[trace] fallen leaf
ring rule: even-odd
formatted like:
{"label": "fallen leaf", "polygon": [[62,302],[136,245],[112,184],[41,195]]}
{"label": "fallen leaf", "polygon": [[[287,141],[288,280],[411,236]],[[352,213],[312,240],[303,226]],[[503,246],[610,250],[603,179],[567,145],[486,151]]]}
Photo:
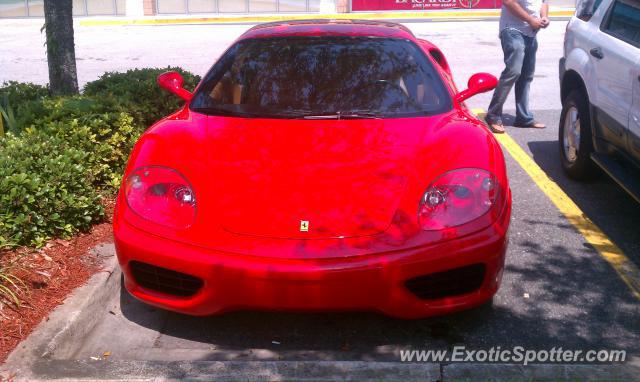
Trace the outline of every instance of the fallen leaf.
{"label": "fallen leaf", "polygon": [[56,242],[57,243],[65,247],[67,247],[71,244],[70,243],[68,240],[57,239]]}
{"label": "fallen leaf", "polygon": [[36,270],[35,273],[39,274],[48,278],[52,277],[51,276],[48,272],[42,271],[40,271]]}

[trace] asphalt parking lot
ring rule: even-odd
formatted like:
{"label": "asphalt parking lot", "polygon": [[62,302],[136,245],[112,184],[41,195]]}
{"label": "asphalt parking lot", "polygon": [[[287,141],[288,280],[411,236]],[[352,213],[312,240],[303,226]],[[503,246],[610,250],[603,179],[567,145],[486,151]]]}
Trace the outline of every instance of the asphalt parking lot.
{"label": "asphalt parking lot", "polygon": [[[283,360],[398,361],[400,349],[448,349],[455,345],[478,349],[520,346],[532,349],[623,349],[632,357],[640,357],[640,300],[605,259],[558,209],[522,166],[505,150],[513,198],[513,212],[503,284],[492,305],[453,315],[421,320],[398,320],[371,313],[336,313],[314,314],[238,312],[212,317],[191,317],[155,309],[138,302],[121,290],[114,290],[95,327],[76,344],[52,353],[52,358],[62,360],[86,360],[110,352],[109,360],[172,361],[264,361]],[[561,55],[565,20],[553,20],[549,29],[541,32],[536,77],[530,98],[537,118],[549,126],[543,130],[507,128],[508,134],[538,165],[636,266],[640,266],[640,206],[610,179],[603,175],[588,183],[577,183],[566,178],[560,167],[557,138],[560,108],[557,61]],[[234,38],[250,26],[245,25],[184,26],[76,27],[79,77],[84,84],[107,70],[121,70],[133,67],[177,65],[202,75]],[[463,88],[469,75],[481,71],[499,75],[502,68],[502,55],[498,38],[497,22],[491,19],[459,22],[406,23],[414,33],[437,44],[447,57],[459,87]],[[26,23],[21,24],[0,23],[0,81],[11,79],[46,83],[46,62],[41,51],[42,36]],[[469,101],[470,108],[486,108],[491,95],[481,95]],[[17,45],[16,38],[25,46],[22,55],[9,54]],[[512,97],[505,108],[513,109]]]}

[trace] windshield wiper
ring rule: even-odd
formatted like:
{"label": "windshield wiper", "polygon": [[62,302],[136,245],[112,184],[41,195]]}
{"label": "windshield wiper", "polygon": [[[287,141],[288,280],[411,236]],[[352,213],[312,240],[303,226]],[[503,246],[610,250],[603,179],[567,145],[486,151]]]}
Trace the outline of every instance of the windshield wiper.
{"label": "windshield wiper", "polygon": [[254,113],[250,113],[244,112],[234,111],[223,109],[212,107],[192,107],[191,109],[196,112],[203,113],[208,115],[219,116],[240,117],[245,118],[249,117],[256,118],[260,116]]}
{"label": "windshield wiper", "polygon": [[382,118],[382,113],[368,110],[354,110],[346,112],[341,111],[326,113],[315,113],[310,110],[287,110],[279,111],[274,114],[238,111],[234,111],[213,107],[193,107],[193,111],[204,113],[211,115],[228,116],[255,118],[272,118],[295,119],[320,120],[361,119],[378,119]]}
{"label": "windshield wiper", "polygon": [[338,119],[336,120],[345,119],[382,119],[382,113],[372,111],[364,110],[352,110],[354,111],[343,112],[339,111],[334,113],[326,114],[311,115],[307,115],[302,118],[306,119]]}

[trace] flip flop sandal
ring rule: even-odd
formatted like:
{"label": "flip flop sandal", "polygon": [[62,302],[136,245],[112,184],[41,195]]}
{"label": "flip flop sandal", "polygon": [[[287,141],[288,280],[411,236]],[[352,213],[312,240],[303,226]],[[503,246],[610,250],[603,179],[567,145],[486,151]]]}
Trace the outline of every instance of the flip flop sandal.
{"label": "flip flop sandal", "polygon": [[490,130],[494,133],[498,134],[502,134],[506,132],[506,131],[503,124],[491,123],[487,123],[488,126]]}
{"label": "flip flop sandal", "polygon": [[485,117],[484,120],[485,123],[493,133],[500,134],[502,134],[506,132],[504,126],[501,122],[499,123],[493,123],[489,122]]}

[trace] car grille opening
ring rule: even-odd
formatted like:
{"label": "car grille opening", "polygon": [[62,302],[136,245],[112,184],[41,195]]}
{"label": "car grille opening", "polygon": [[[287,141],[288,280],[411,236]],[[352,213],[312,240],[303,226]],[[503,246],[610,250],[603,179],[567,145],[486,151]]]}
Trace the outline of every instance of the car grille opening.
{"label": "car grille opening", "polygon": [[485,272],[485,266],[482,264],[471,265],[446,271],[425,275],[410,279],[405,282],[405,285],[409,291],[421,299],[436,299],[470,293],[480,288],[484,278]]}
{"label": "car grille opening", "polygon": [[129,265],[136,283],[145,288],[155,291],[175,296],[186,297],[194,295],[203,285],[203,281],[196,277],[179,272],[136,261],[131,261]]}

